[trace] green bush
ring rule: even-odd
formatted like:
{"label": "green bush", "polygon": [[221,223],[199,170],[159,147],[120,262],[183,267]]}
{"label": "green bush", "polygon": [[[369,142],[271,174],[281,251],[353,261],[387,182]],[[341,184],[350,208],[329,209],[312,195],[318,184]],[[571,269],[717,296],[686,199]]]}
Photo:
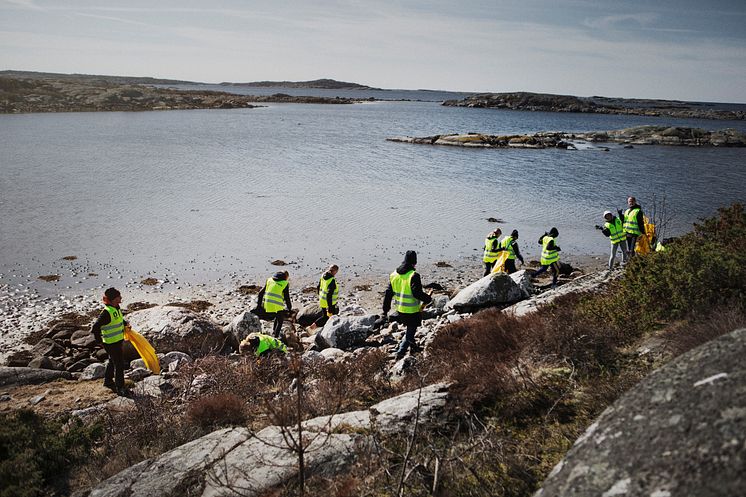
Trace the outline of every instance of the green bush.
{"label": "green bush", "polygon": [[85,459],[90,451],[94,441],[101,434],[98,426],[86,427],[79,423],[72,423],[65,426],[59,421],[49,421],[31,411],[24,410],[9,414],[0,415],[0,479],[3,483],[0,489],[0,497],[25,497],[44,496],[68,493],[67,477],[72,467]]}
{"label": "green bush", "polygon": [[710,309],[719,305],[738,305],[743,303],[746,289],[746,215],[741,204],[735,204],[730,207],[720,209],[717,217],[710,218],[695,226],[695,230],[674,241],[665,252],[658,252],[642,257],[636,257],[631,261],[623,279],[611,288],[607,298],[591,300],[585,309],[605,322],[610,322],[634,335],[638,335],[661,322],[689,318],[708,313]]}

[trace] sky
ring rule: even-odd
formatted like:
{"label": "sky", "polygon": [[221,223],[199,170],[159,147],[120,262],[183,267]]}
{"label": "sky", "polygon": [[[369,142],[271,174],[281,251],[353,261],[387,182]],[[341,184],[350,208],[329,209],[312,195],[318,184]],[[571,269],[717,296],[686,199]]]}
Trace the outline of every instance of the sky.
{"label": "sky", "polygon": [[126,0],[0,0],[0,69],[155,77],[213,83],[330,78],[384,88],[498,92],[525,91],[591,96],[653,98],[746,103],[746,0],[628,0],[492,0],[363,1],[353,0]]}

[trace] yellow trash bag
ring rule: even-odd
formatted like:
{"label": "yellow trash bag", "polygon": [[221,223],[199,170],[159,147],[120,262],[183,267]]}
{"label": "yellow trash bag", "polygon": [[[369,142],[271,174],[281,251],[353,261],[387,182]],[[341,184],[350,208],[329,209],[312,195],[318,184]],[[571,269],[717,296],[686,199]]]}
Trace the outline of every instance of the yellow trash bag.
{"label": "yellow trash bag", "polygon": [[508,259],[509,254],[507,250],[500,252],[496,261],[493,267],[492,272],[505,272],[505,264]]}
{"label": "yellow trash bag", "polygon": [[649,222],[648,216],[644,216],[644,234],[638,237],[635,247],[635,252],[641,255],[646,255],[653,251],[650,241],[655,238],[655,224]]}
{"label": "yellow trash bag", "polygon": [[160,364],[154,348],[150,344],[141,334],[129,326],[126,326],[124,333],[124,339],[130,342],[134,347],[144,362],[146,367],[155,374],[160,374]]}

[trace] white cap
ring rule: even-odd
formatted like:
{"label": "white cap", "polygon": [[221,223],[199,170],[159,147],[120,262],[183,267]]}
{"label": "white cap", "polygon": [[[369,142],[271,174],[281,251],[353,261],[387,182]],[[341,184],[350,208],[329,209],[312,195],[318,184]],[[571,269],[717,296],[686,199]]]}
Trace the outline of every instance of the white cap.
{"label": "white cap", "polygon": [[606,210],[603,214],[603,218],[604,217],[607,215],[613,215],[612,212],[607,210],[607,212]]}

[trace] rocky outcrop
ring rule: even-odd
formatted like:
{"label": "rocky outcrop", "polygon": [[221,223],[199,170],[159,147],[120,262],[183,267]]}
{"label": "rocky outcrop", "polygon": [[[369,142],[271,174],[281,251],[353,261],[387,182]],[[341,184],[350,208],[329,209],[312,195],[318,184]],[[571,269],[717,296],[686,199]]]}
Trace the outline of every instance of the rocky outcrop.
{"label": "rocky outcrop", "polygon": [[746,134],[731,128],[711,131],[699,128],[656,126],[638,126],[619,130],[588,132],[540,132],[528,135],[493,135],[473,133],[465,134],[437,135],[425,137],[414,137],[404,136],[387,138],[388,141],[405,143],[485,148],[529,148],[533,149],[556,148],[572,150],[576,149],[586,142],[597,143],[616,143],[628,145],[662,145],[699,147],[704,146],[714,146],[741,147],[746,146]]}
{"label": "rocky outcrop", "polygon": [[472,284],[462,290],[448,302],[446,309],[454,309],[459,312],[470,312],[482,308],[515,302],[525,298],[523,291],[519,285],[506,273],[499,272],[489,274]]}
{"label": "rocky outcrop", "polygon": [[239,343],[245,339],[251,333],[262,333],[262,323],[258,316],[248,311],[244,311],[235,317],[230,324],[224,327],[224,332],[233,334],[235,338]]}
{"label": "rocky outcrop", "polygon": [[742,359],[746,353],[746,329],[740,329],[710,342],[678,358],[650,375],[606,410],[587,430],[545,481],[537,497],[605,496],[658,497],[688,495],[699,497],[741,495],[746,487],[746,442],[746,368]]}
{"label": "rocky outcrop", "polygon": [[575,279],[554,289],[548,290],[529,299],[523,300],[503,309],[503,312],[512,314],[517,317],[529,314],[535,312],[543,305],[549,304],[559,297],[567,294],[585,292],[598,291],[611,280],[621,275],[620,269],[610,275],[606,272],[600,272],[582,276]]}
{"label": "rocky outcrop", "polygon": [[147,309],[130,313],[126,318],[132,327],[141,333],[157,351],[179,351],[194,356],[198,356],[221,350],[224,342],[224,335],[222,330],[218,325],[202,316],[180,307],[162,306]]}
{"label": "rocky outcrop", "polygon": [[449,100],[442,102],[444,106],[479,108],[490,108],[529,111],[615,114],[675,117],[684,118],[738,120],[746,119],[746,111],[718,109],[711,105],[678,101],[612,98],[604,97],[580,97],[568,95],[545,94],[525,92],[514,92],[512,93],[490,93],[471,95],[461,100]]}
{"label": "rocky outcrop", "polygon": [[[289,448],[283,430],[291,432],[295,429],[270,426],[254,434],[243,427],[222,429],[131,467],[103,482],[90,493],[90,497],[161,496],[165,497],[186,495],[203,496],[219,496],[239,488],[244,496],[260,495],[297,477],[297,455]],[[302,424],[308,435],[305,461],[308,474],[333,475],[342,471],[355,460],[357,450],[371,442],[365,433],[380,428],[389,434],[408,430],[419,412],[419,419],[422,424],[447,422],[448,390],[445,384],[437,384],[378,403],[369,410],[315,418]]]}
{"label": "rocky outcrop", "polygon": [[347,350],[363,344],[373,330],[373,326],[379,319],[379,315],[367,315],[350,317],[334,316],[329,319],[322,330],[316,336],[316,344],[320,349],[335,348]]}

